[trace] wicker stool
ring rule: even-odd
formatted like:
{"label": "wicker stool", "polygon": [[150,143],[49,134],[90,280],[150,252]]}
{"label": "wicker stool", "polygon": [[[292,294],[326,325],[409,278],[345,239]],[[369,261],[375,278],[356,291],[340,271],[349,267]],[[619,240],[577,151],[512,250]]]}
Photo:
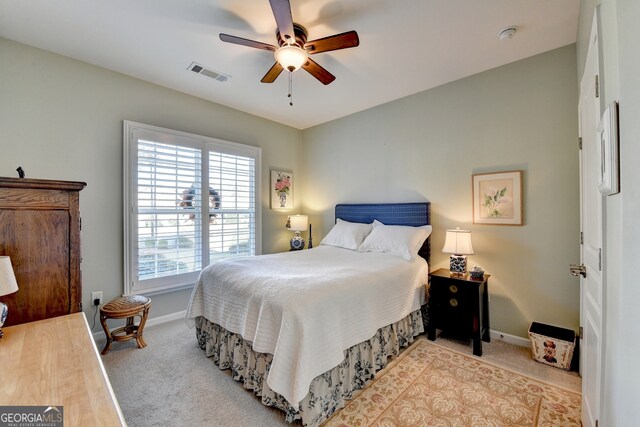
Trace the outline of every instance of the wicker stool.
{"label": "wicker stool", "polygon": [[[101,353],[103,355],[107,354],[113,341],[125,341],[135,338],[140,349],[146,347],[143,337],[143,331],[147,318],[151,302],[149,298],[139,295],[131,295],[115,299],[104,305],[100,310],[100,320],[106,335],[107,342]],[[108,319],[121,319],[127,318],[126,325],[113,330],[109,331],[106,321]],[[140,317],[140,321],[138,325],[134,325],[134,316]]]}

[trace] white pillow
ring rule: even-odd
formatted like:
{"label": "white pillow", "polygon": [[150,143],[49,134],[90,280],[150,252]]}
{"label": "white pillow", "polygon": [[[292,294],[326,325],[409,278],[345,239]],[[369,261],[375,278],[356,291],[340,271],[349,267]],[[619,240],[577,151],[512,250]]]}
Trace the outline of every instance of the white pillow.
{"label": "white pillow", "polygon": [[342,220],[338,218],[337,222],[321,242],[320,244],[340,247],[355,250],[360,246],[372,229],[372,224],[354,223]]}
{"label": "white pillow", "polygon": [[357,250],[364,252],[387,252],[400,257],[408,261],[415,259],[421,247],[432,231],[432,226],[428,225],[417,227],[405,226],[385,225],[374,219],[373,228],[371,232]]}

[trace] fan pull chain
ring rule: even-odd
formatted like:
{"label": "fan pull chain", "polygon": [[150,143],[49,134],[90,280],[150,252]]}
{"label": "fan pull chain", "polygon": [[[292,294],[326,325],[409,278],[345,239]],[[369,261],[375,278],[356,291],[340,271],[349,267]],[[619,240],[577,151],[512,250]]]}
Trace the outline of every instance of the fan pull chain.
{"label": "fan pull chain", "polygon": [[290,70],[289,74],[288,91],[289,91],[288,95],[289,101],[290,99],[289,105],[292,106],[293,106],[293,100],[292,91],[293,93],[292,86],[292,76],[293,74]]}

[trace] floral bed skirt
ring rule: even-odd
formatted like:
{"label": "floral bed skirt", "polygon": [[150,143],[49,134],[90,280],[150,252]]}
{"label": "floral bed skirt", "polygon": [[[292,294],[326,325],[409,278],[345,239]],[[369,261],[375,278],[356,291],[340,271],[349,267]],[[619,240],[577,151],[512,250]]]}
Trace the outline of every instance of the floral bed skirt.
{"label": "floral bed skirt", "polygon": [[261,400],[263,404],[275,407],[285,412],[286,422],[301,420],[304,426],[318,426],[344,405],[346,400],[350,399],[355,391],[362,389],[373,376],[387,365],[389,357],[396,357],[400,352],[400,348],[407,346],[414,341],[414,337],[425,331],[422,317],[426,317],[426,306],[421,310],[415,311],[400,321],[379,329],[371,339],[346,349],[346,357],[338,366],[318,376],[312,381],[309,392],[297,408],[292,407],[282,396],[270,389],[266,381],[273,355],[255,352],[251,347],[251,343],[202,317],[195,318],[196,334],[199,345],[220,369],[230,369],[234,380],[242,382],[245,388],[252,390]]}

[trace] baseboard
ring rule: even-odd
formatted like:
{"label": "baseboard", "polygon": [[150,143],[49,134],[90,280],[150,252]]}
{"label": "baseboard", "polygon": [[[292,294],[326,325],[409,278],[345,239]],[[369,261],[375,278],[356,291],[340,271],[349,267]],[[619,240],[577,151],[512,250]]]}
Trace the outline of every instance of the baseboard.
{"label": "baseboard", "polygon": [[151,327],[159,324],[166,323],[171,321],[180,319],[184,319],[186,315],[186,310],[177,312],[166,315],[148,319],[145,327]]}
{"label": "baseboard", "polygon": [[[186,315],[186,310],[181,311],[162,316],[151,318],[148,319],[145,325],[145,329],[151,327],[161,324],[180,319],[184,319]],[[106,339],[104,331],[92,332],[92,334],[95,343],[105,343]]]}
{"label": "baseboard", "polygon": [[[530,348],[530,342],[528,339],[494,330],[490,330],[490,336],[492,340],[499,340],[513,345]],[[152,327],[157,325],[184,318],[186,314],[186,310],[177,312],[166,315],[148,319],[144,328]],[[93,336],[94,342],[104,343],[106,340],[103,330],[97,332],[93,332]]]}
{"label": "baseboard", "polygon": [[505,342],[514,345],[524,347],[530,347],[530,342],[528,339],[513,335],[494,330],[490,330],[490,336],[492,340],[497,340]]}

